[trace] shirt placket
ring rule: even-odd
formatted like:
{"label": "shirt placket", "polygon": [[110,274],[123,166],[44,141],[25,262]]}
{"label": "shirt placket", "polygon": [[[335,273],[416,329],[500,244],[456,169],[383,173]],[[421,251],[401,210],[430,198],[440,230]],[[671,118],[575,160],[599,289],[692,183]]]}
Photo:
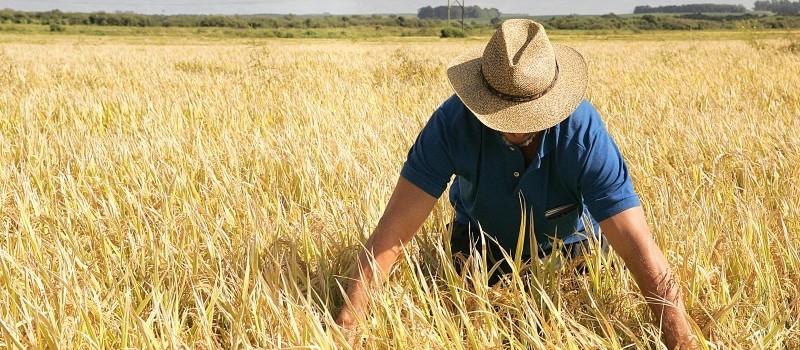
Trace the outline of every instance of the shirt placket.
{"label": "shirt placket", "polygon": [[506,176],[510,176],[511,183],[514,184],[515,192],[519,190],[520,186],[520,181],[525,173],[525,166],[524,157],[521,149],[516,146],[510,145],[507,146],[509,155],[506,157],[508,160],[507,164],[511,165],[507,168],[507,172]]}

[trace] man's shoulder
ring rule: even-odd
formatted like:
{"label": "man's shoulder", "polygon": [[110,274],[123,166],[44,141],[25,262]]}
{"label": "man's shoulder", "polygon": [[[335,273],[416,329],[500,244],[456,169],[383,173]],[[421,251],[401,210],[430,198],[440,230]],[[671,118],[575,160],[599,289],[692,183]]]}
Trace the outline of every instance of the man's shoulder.
{"label": "man's shoulder", "polygon": [[437,113],[440,114],[449,121],[460,123],[468,122],[477,120],[469,109],[456,94],[453,94],[440,105],[437,109]]}
{"label": "man's shoulder", "polygon": [[560,123],[559,127],[561,136],[570,139],[583,139],[606,129],[599,113],[592,103],[584,99],[570,116]]}
{"label": "man's shoulder", "polygon": [[436,120],[436,124],[450,132],[455,132],[462,133],[468,130],[478,131],[481,127],[480,123],[474,115],[465,105],[457,95],[454,94],[443,102],[436,110],[432,118]]}

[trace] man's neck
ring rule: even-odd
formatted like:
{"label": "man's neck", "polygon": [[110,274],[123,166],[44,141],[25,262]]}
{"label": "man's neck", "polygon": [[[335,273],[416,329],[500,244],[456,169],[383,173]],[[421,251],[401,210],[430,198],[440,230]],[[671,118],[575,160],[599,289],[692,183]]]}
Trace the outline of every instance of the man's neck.
{"label": "man's neck", "polygon": [[536,156],[541,144],[543,132],[539,132],[532,138],[530,143],[524,146],[520,145],[519,147],[523,154],[525,162],[525,167],[527,168]]}

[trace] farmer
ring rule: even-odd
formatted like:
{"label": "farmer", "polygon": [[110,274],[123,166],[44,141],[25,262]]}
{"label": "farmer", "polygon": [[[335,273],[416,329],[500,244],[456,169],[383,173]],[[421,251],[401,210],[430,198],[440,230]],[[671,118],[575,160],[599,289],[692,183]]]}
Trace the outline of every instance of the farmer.
{"label": "farmer", "polygon": [[[516,250],[521,226],[526,233],[523,249],[524,258],[548,256],[556,246],[568,257],[581,255],[594,242],[607,241],[621,257],[637,282],[664,334],[668,348],[695,346],[679,288],[665,258],[653,239],[623,159],[595,109],[584,97],[588,81],[587,66],[582,56],[572,48],[550,43],[542,26],[530,20],[507,20],[493,35],[484,49],[471,50],[448,64],[447,76],[456,93],[436,110],[411,148],[397,184],[382,216],[360,255],[347,290],[350,305],[341,310],[336,322],[349,330],[355,327],[357,317],[367,312],[366,288],[384,281],[405,244],[415,235],[454,175],[449,195],[456,214],[452,224],[451,245],[454,256],[468,255],[486,243],[494,261],[503,259],[499,249],[506,249],[511,255]],[[531,239],[535,239],[537,252],[530,252]],[[479,240],[482,231],[491,239]],[[491,284],[500,277],[493,275]]]}

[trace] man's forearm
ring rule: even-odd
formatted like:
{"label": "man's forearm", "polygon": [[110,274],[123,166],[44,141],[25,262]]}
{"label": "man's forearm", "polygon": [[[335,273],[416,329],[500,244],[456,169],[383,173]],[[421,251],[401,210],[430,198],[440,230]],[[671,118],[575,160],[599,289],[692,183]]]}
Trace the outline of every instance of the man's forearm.
{"label": "man's forearm", "polygon": [[655,323],[662,330],[668,348],[695,348],[697,343],[693,339],[692,329],[686,317],[683,299],[681,295],[680,286],[669,266],[668,262],[654,240],[645,220],[641,207],[635,207],[622,212],[600,223],[602,229],[611,245],[625,262],[655,316]]}
{"label": "man's forearm", "polygon": [[[373,233],[366,243],[364,250],[360,252],[347,289],[350,306],[345,305],[336,321],[341,325],[351,328],[355,326],[356,318],[362,315],[366,309],[367,299],[367,289],[374,285],[383,283],[388,276],[393,265],[402,251],[402,245],[411,240],[431,211],[437,199],[431,196],[401,176],[389,201],[386,209]],[[372,269],[377,266],[378,272]]]}
{"label": "man's forearm", "polygon": [[638,254],[623,256],[627,266],[631,272],[655,317],[654,322],[663,332],[668,349],[683,348],[690,348],[694,345],[691,327],[686,317],[684,303],[681,293],[681,288],[665,257],[652,239],[639,242],[642,246],[635,250]]}
{"label": "man's forearm", "polygon": [[[686,317],[685,309],[680,286],[668,265],[657,275],[652,273],[634,274],[640,289],[655,317],[654,322],[662,330],[668,349],[680,348],[682,349],[691,348],[695,345],[692,334],[692,330]],[[642,277],[636,278],[637,274]]]}
{"label": "man's forearm", "polygon": [[[380,235],[376,228],[376,233],[369,239],[364,248],[358,256],[357,261],[351,274],[346,294],[350,304],[345,306],[339,316],[340,323],[354,323],[357,317],[361,316],[366,308],[367,300],[367,289],[372,286],[382,284],[386,279],[393,265],[397,259],[401,251],[402,246],[400,241],[392,242]],[[374,267],[379,269],[376,271],[372,268]],[[375,256],[375,252],[380,252],[376,255]]]}

